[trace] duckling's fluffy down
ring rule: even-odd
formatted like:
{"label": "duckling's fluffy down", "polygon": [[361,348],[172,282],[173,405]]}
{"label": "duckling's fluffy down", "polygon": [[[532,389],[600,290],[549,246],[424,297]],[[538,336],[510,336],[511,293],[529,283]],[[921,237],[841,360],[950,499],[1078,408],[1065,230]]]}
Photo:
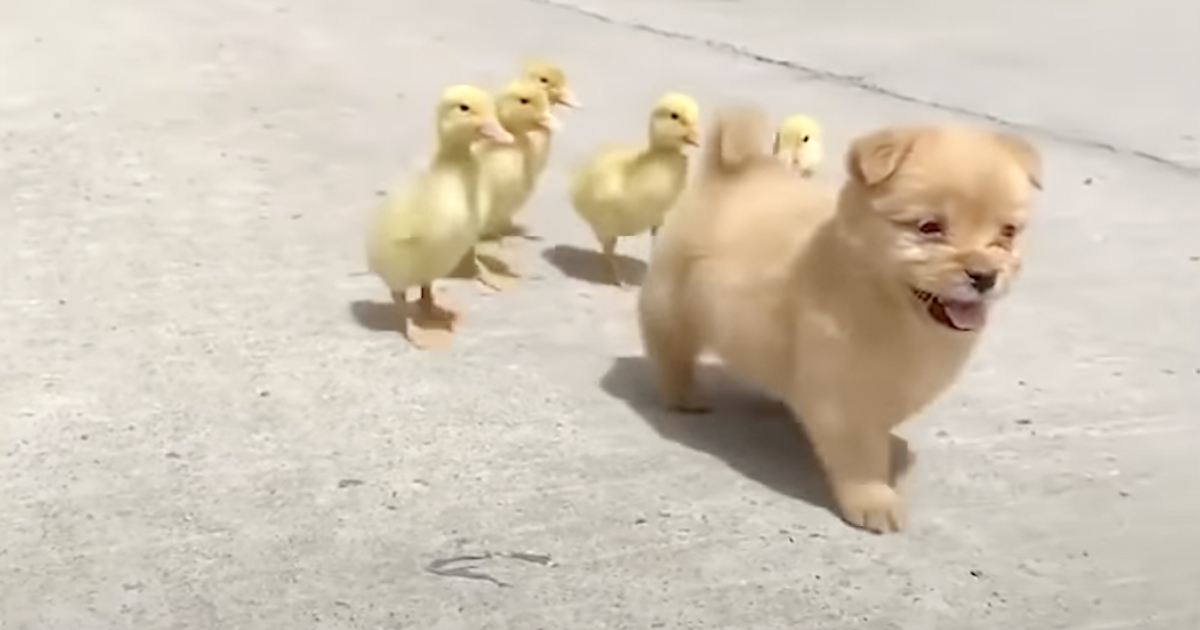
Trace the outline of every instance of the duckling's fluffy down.
{"label": "duckling's fluffy down", "polygon": [[600,238],[611,238],[637,235],[660,224],[664,215],[686,181],[687,157],[681,153],[648,154],[633,148],[623,147],[609,149],[598,156],[584,171],[580,172],[572,188],[572,200],[576,210],[585,219]]}
{"label": "duckling's fluffy down", "polygon": [[429,283],[450,273],[475,241],[478,223],[474,212],[467,202],[469,189],[463,178],[453,173],[429,173],[410,193],[386,201],[377,214],[369,234],[367,247],[369,268],[394,292]]}

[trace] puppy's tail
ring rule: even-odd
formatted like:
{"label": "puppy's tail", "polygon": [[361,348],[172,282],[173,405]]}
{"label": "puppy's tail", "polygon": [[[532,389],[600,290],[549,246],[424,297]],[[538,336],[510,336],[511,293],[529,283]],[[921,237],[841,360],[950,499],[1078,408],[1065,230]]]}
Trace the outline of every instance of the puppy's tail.
{"label": "puppy's tail", "polygon": [[717,112],[715,121],[709,131],[704,150],[703,169],[709,173],[737,171],[748,163],[767,155],[766,150],[771,134],[771,128],[769,118],[763,110],[754,106],[745,105],[725,108]]}

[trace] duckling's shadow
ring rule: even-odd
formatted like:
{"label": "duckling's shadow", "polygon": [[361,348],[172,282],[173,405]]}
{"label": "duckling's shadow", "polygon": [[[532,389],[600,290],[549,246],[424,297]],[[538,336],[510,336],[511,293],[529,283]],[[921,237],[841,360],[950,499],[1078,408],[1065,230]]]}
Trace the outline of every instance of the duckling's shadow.
{"label": "duckling's shadow", "polygon": [[402,321],[397,312],[397,308],[394,303],[388,303],[359,300],[351,303],[349,309],[352,317],[358,325],[368,330],[379,332],[391,332],[398,333],[402,332]]}
{"label": "duckling's shadow", "polygon": [[[517,277],[510,263],[494,253],[487,253],[478,250],[477,255],[478,264],[495,274],[510,277]],[[469,259],[464,259],[446,277],[457,280],[476,281],[480,278],[479,271]]]}
{"label": "duckling's shadow", "polygon": [[[568,245],[556,245],[542,251],[542,257],[566,276],[589,283],[604,285],[611,285],[607,264],[602,253],[597,250],[590,250]],[[621,280],[630,285],[641,286],[648,266],[644,261],[618,253],[615,257]]]}

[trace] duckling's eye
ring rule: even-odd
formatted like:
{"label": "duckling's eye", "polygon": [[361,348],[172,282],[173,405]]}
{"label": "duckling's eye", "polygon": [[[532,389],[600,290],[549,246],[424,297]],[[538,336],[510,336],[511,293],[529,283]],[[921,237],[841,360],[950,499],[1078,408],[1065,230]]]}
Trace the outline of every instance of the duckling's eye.
{"label": "duckling's eye", "polygon": [[465,112],[469,112],[470,110],[470,106],[464,103],[465,104],[459,104],[458,107],[459,111]]}
{"label": "duckling's eye", "polygon": [[672,112],[669,117],[673,120],[679,120],[679,118],[680,118],[678,113]]}
{"label": "duckling's eye", "polygon": [[530,103],[530,100],[527,98],[521,98],[519,101],[521,104],[526,105]]}
{"label": "duckling's eye", "polygon": [[808,135],[804,135],[802,138],[802,142],[807,143],[810,141],[810,136]]}
{"label": "duckling's eye", "polygon": [[924,235],[934,237],[943,235],[945,232],[944,226],[940,221],[927,219],[920,221],[915,225],[918,232]]}
{"label": "duckling's eye", "polygon": [[538,77],[538,81],[544,84],[548,84],[549,83],[549,79],[547,77],[541,76],[542,77]]}

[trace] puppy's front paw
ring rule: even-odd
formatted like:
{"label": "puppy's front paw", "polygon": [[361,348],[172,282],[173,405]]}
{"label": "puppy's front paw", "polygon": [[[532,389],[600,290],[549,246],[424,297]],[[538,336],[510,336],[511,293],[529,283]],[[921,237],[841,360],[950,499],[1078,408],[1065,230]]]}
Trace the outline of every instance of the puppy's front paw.
{"label": "puppy's front paw", "polygon": [[903,499],[893,488],[883,482],[869,482],[871,483],[844,484],[836,490],[838,504],[844,518],[848,523],[875,533],[890,533],[902,531],[906,525],[906,507]]}

